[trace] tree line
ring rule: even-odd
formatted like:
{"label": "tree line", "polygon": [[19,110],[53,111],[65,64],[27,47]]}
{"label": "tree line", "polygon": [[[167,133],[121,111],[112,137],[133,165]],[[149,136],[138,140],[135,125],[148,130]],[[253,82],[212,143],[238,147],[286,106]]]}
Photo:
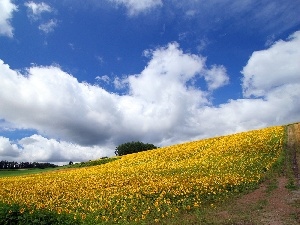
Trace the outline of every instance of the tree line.
{"label": "tree line", "polygon": [[5,160],[1,160],[3,161],[0,161],[0,169],[21,169],[38,168],[42,169],[47,168],[53,168],[58,166],[54,164],[48,163],[32,162],[16,162],[14,161],[10,162]]}
{"label": "tree line", "polygon": [[158,147],[152,144],[140,142],[139,141],[135,142],[130,142],[124,143],[115,148],[115,154],[118,156],[120,156],[135,153],[139,152],[144,151],[155,149]]}
{"label": "tree line", "polygon": [[[117,156],[121,156],[134,153],[155,149],[159,148],[158,147],[152,144],[140,142],[139,141],[135,142],[131,141],[133,142],[130,142],[124,143],[115,148],[115,153]],[[3,161],[0,161],[0,169],[21,169],[38,168],[42,169],[47,168],[52,168],[57,167],[57,165],[46,162],[47,163],[33,162],[16,162],[14,161],[10,162],[5,160],[1,160]],[[103,163],[107,157],[103,157],[101,163],[99,164],[103,164]],[[71,165],[74,163],[70,160],[69,165]],[[112,161],[111,159],[107,159],[108,161]]]}

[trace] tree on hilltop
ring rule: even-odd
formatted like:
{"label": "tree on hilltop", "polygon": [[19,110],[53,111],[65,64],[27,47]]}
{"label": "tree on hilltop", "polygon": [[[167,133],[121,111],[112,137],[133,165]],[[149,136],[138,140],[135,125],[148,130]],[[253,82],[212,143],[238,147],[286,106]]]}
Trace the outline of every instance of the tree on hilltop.
{"label": "tree on hilltop", "polygon": [[139,152],[144,151],[155,149],[157,149],[157,147],[155,145],[147,143],[146,144],[141,142],[132,142],[134,141],[130,142],[124,143],[116,147],[115,154],[118,156],[120,156],[135,153]]}

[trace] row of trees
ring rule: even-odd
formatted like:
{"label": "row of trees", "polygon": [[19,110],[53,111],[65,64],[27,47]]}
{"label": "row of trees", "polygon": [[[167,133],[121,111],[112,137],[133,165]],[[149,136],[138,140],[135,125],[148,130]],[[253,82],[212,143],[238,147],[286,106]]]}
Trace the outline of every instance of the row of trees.
{"label": "row of trees", "polygon": [[[139,142],[135,142],[131,141],[133,142],[129,142],[119,145],[115,150],[115,155],[120,156],[149,150],[156,149],[158,148],[155,145],[147,143],[146,144],[138,141]],[[52,168],[57,167],[57,165],[49,163],[29,162],[13,162],[15,161],[9,162],[4,160],[0,161],[0,169],[13,169],[34,168],[42,168],[40,169],[47,168]],[[71,165],[74,163],[70,160],[69,165]]]}
{"label": "row of trees", "polygon": [[37,168],[43,169],[46,168],[53,168],[58,166],[54,164],[48,163],[31,162],[16,162],[12,161],[12,162],[7,161],[4,160],[0,161],[0,169],[14,169]]}
{"label": "row of trees", "polygon": [[123,144],[122,144],[117,147],[116,146],[115,154],[118,156],[120,156],[135,153],[139,152],[144,151],[155,149],[157,149],[157,147],[155,145],[147,143],[146,144],[141,142],[128,142]]}

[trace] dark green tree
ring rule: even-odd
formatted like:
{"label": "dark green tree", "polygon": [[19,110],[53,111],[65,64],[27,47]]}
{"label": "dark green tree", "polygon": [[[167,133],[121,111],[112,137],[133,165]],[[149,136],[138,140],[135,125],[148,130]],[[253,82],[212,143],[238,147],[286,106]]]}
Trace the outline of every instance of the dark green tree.
{"label": "dark green tree", "polygon": [[117,147],[116,146],[115,154],[118,156],[120,156],[135,153],[139,152],[144,151],[155,149],[157,149],[157,147],[155,145],[146,143],[147,144],[140,142],[127,142],[122,144]]}

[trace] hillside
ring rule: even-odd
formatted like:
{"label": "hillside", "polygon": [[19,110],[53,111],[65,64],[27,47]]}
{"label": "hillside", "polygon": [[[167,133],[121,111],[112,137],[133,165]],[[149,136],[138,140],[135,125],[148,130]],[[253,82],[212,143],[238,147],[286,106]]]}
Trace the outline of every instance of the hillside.
{"label": "hillside", "polygon": [[127,222],[134,223],[183,224],[182,218],[188,224],[282,224],[286,221],[296,225],[300,215],[296,208],[299,204],[298,188],[299,176],[297,165],[299,152],[299,123],[284,127],[280,126],[181,144],[124,156],[117,160],[101,165],[19,177],[0,178],[0,201],[5,205],[18,204],[21,217],[26,212],[42,212],[46,210],[61,215],[70,215],[77,223],[96,224],[111,224],[115,222],[123,223]]}
{"label": "hillside", "polygon": [[[286,126],[286,136],[287,134],[285,157],[280,167],[274,168],[264,179],[257,189],[247,194],[243,194],[229,200],[221,204],[215,209],[204,210],[203,214],[205,214],[202,219],[191,214],[187,215],[189,222],[185,224],[214,224],[257,225],[296,225],[300,224],[300,179],[299,175],[300,155],[300,123],[297,123]],[[172,223],[176,225],[180,223]]]}

